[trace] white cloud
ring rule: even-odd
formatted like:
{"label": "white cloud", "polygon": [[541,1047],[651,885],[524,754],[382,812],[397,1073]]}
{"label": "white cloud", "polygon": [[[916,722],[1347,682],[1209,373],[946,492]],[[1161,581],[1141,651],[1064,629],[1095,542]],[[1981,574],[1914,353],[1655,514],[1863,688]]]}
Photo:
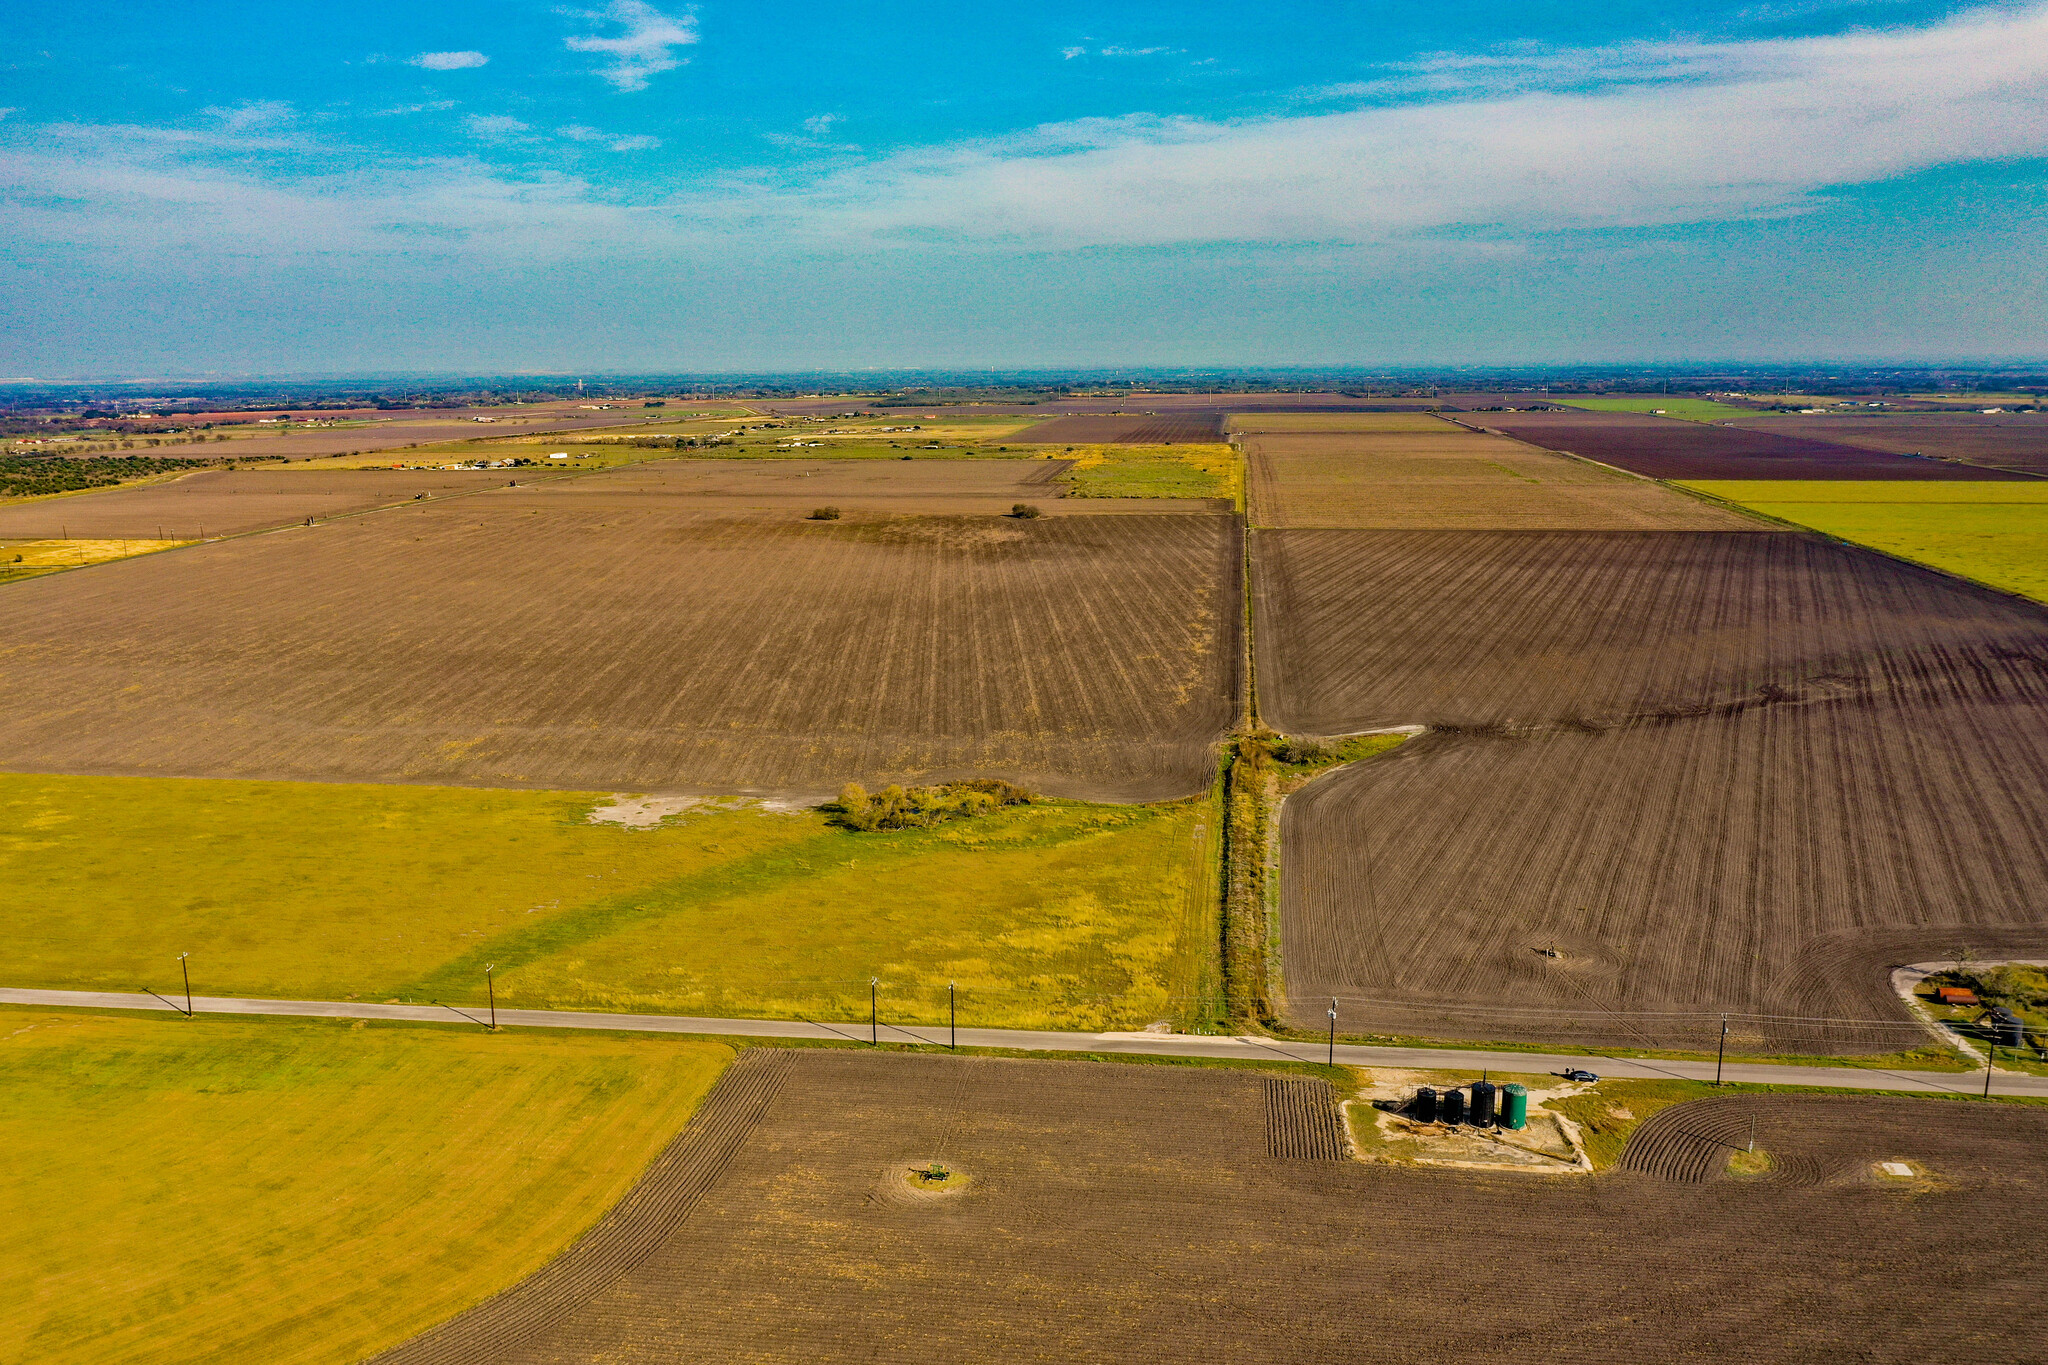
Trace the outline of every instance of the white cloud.
{"label": "white cloud", "polygon": [[203,112],[217,121],[221,128],[231,134],[278,126],[291,121],[295,116],[295,111],[289,103],[277,101],[249,101],[238,105],[225,107],[219,106],[208,107]]}
{"label": "white cloud", "polygon": [[556,130],[558,136],[580,142],[604,142],[613,152],[625,152],[655,149],[662,145],[662,139],[649,135],[631,135],[623,136],[607,133],[602,130],[582,125],[564,125]]}
{"label": "white cloud", "polygon": [[843,121],[844,116],[836,113],[823,113],[804,119],[802,126],[807,132],[816,137],[823,137],[829,135],[834,126]]}
{"label": "white cloud", "polygon": [[684,60],[674,55],[674,49],[698,43],[699,35],[694,15],[670,16],[642,0],[613,0],[604,10],[578,12],[580,18],[619,24],[625,31],[618,37],[571,36],[564,40],[569,50],[610,56],[612,62],[597,73],[621,91],[645,90],[651,76],[680,66]]}
{"label": "white cloud", "polygon": [[1139,48],[1132,48],[1117,46],[1110,46],[1099,49],[1099,55],[1106,57],[1139,57],[1166,54],[1176,54],[1183,50],[1158,46]]}
{"label": "white cloud", "polygon": [[0,107],[0,119],[4,119],[9,116],[19,111],[17,107],[7,106],[5,107]]}
{"label": "white cloud", "polygon": [[1080,46],[1068,46],[1061,49],[1061,56],[1068,61],[1087,55],[1087,48]]}
{"label": "white cloud", "polygon": [[1375,243],[1454,229],[1508,235],[1719,220],[1802,211],[1832,186],[1869,183],[1959,161],[2048,155],[2048,5],[1976,13],[1931,28],[1758,42],[1432,58],[1395,73],[1437,79],[1450,93],[1329,113],[1229,122],[1139,116],[1047,126],[1004,140],[918,149],[836,172],[798,191],[781,193],[792,218],[849,237],[953,238],[1054,248],[1212,241]]}
{"label": "white cloud", "polygon": [[483,67],[491,59],[485,54],[472,50],[462,51],[422,52],[408,59],[408,64],[429,70],[444,71]]}
{"label": "white cloud", "polygon": [[502,115],[468,115],[463,122],[470,133],[476,136],[489,138],[510,136],[528,131],[530,125],[514,117]]}
{"label": "white cloud", "polygon": [[409,105],[397,106],[372,112],[369,117],[379,117],[402,116],[428,112],[440,112],[456,107],[458,101],[450,100],[440,100]]}
{"label": "white cloud", "polygon": [[[537,150],[533,167],[506,172],[465,157],[380,159],[312,141],[286,110],[217,109],[203,128],[0,124],[0,237],[105,250],[138,261],[482,252],[534,259],[659,259],[680,247],[868,251],[880,244],[1039,250],[1232,242],[1394,245],[1411,254],[1497,251],[1553,233],[1786,215],[1823,203],[1828,191],[1970,162],[2048,156],[2048,5],[1967,16],[1925,29],[1823,38],[1429,61],[1469,84],[1453,93],[1306,115],[1229,122],[1133,116],[1049,125],[1002,139],[706,176],[679,189],[595,184],[562,173]],[[480,114],[467,121],[472,133],[538,149],[521,120]],[[652,141],[570,124],[556,135],[629,152]]]}

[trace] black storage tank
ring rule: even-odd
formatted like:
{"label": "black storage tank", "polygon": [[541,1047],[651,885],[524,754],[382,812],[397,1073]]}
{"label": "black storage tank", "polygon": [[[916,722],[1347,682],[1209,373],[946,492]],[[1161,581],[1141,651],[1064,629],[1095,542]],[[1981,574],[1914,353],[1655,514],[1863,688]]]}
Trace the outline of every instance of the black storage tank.
{"label": "black storage tank", "polygon": [[1984,1019],[1992,1041],[2001,1046],[2016,1048],[2023,1046],[2025,1041],[2025,1023],[2016,1015],[2004,1007],[1993,1007],[1987,1013]]}
{"label": "black storage tank", "polygon": [[1483,1079],[1470,1087],[1470,1124],[1482,1127],[1490,1127],[1494,1124],[1496,1087]]}
{"label": "black storage tank", "polygon": [[1411,1115],[1416,1121],[1426,1123],[1436,1122],[1438,1115],[1438,1096],[1434,1088],[1425,1086],[1418,1089],[1411,1104]]}
{"label": "black storage tank", "polygon": [[1448,1124],[1457,1125],[1464,1122],[1466,1110],[1466,1097],[1463,1091],[1455,1089],[1444,1091],[1442,1098],[1442,1121]]}

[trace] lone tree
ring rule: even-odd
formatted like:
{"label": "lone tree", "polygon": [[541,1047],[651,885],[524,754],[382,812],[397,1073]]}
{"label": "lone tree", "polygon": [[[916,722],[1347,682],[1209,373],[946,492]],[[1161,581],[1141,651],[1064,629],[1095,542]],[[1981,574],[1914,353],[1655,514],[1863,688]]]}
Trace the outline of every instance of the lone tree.
{"label": "lone tree", "polygon": [[1036,505],[1024,503],[1018,503],[1013,505],[1011,512],[1012,516],[1019,519],[1036,519],[1042,515],[1040,508]]}

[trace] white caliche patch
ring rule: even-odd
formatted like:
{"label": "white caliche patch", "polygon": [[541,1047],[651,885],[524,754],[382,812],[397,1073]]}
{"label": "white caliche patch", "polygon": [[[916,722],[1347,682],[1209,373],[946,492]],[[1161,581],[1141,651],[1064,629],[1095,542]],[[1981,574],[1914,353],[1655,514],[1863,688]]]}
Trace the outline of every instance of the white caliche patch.
{"label": "white caliche patch", "polygon": [[675,49],[696,44],[700,38],[694,15],[668,15],[642,0],[614,0],[602,10],[579,12],[579,18],[621,26],[623,32],[615,36],[570,36],[564,40],[568,50],[607,56],[611,61],[596,73],[622,91],[644,90],[653,75],[677,68],[685,60],[675,55]]}

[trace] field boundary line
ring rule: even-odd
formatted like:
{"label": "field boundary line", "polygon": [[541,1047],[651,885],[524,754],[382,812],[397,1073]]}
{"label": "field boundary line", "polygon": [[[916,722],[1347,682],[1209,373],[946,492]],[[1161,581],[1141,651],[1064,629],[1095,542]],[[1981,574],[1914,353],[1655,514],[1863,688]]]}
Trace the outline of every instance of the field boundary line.
{"label": "field boundary line", "polygon": [[[1524,1072],[1590,1067],[1616,1079],[1713,1079],[1715,1062],[1617,1057],[1585,1052],[1556,1054],[1439,1047],[1372,1046],[1338,1042],[1334,1061],[1347,1066],[1486,1070]],[[1323,1049],[1311,1043],[1258,1037],[1132,1032],[1091,1033],[964,1027],[959,1030],[961,1048],[1060,1054],[1114,1054],[1218,1060],[1272,1061],[1277,1044],[1286,1042],[1314,1055]],[[791,1020],[728,1019],[659,1015],[498,1008],[499,1029],[550,1028],[842,1044],[845,1037],[820,1025]],[[1729,1062],[1724,1075],[1732,1083],[1797,1085],[1822,1088],[1974,1096],[1982,1086],[1966,1072],[1929,1072],[1771,1063]],[[223,1015],[382,1020],[458,1028],[437,1005],[194,996],[194,1016]],[[143,994],[0,987],[0,1006],[182,1013]],[[1996,1096],[2048,1098],[2048,1078],[1999,1072]],[[865,1021],[846,1020],[848,1028],[865,1027]]]}

